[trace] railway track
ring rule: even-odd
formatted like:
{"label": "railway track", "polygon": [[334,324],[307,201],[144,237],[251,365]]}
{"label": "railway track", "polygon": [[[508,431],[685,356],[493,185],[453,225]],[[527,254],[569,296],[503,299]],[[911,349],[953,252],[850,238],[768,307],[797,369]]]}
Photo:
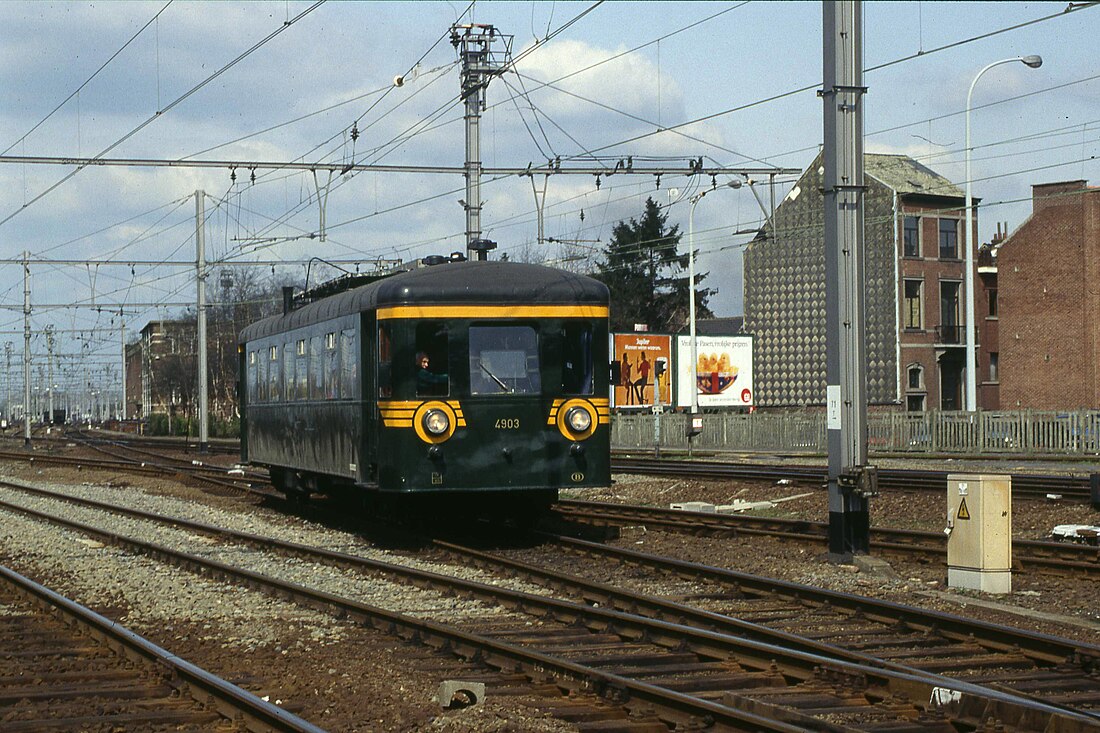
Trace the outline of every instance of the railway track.
{"label": "railway track", "polygon": [[[618,455],[612,459],[612,470],[617,473],[629,473],[647,475],[668,475],[705,479],[737,479],[771,481],[787,480],[808,485],[821,486],[827,478],[825,467],[788,465],[775,466],[691,460],[665,460]],[[1043,498],[1052,493],[1060,494],[1067,500],[1090,501],[1090,480],[1089,476],[1047,475],[1017,473],[1012,475],[1012,493],[1015,498]],[[948,474],[953,472],[879,468],[878,473],[880,490],[921,490],[946,491]],[[974,473],[974,469],[959,469],[959,473]]]}
{"label": "railway track", "polygon": [[[568,500],[560,500],[553,508],[560,516],[571,520],[618,525],[639,525],[688,534],[727,537],[760,535],[823,545],[828,544],[828,524],[798,519],[708,513],[665,509],[654,507]],[[1013,569],[1088,578],[1100,577],[1100,546],[1048,541],[1014,539],[1012,545]],[[922,556],[931,561],[946,562],[947,542],[944,533],[881,527],[872,527],[870,533],[871,549],[877,552]]]}
{"label": "railway track", "polygon": [[129,446],[124,443],[113,443],[106,441],[86,441],[78,437],[65,438],[65,444],[79,444],[107,457],[95,458],[51,452],[18,450],[0,451],[0,459],[10,460],[42,465],[72,466],[159,476],[186,476],[207,486],[235,494],[247,493],[265,497],[272,496],[273,492],[264,488],[268,480],[266,473],[254,471],[242,471],[236,476],[232,476],[226,468],[205,464],[192,459],[181,459]]}
{"label": "railway track", "polygon": [[[804,520],[666,510],[654,507],[562,500],[556,504],[556,511],[575,520],[613,524],[641,524],[687,534],[718,536],[763,535],[827,545],[828,524]],[[106,459],[79,458],[57,454],[28,453],[24,451],[0,451],[0,457],[44,464],[84,466],[104,470],[120,470],[153,475],[170,476],[185,475],[209,486],[236,494],[244,493],[266,499],[282,497],[268,486],[266,472],[251,470],[229,479],[226,469],[177,458],[113,441],[98,441],[87,446],[106,455]],[[1100,548],[1091,545],[1016,539],[1013,543],[1013,561],[1015,570],[1091,578],[1100,576]],[[923,556],[930,561],[941,562],[946,558],[946,539],[941,533],[881,527],[871,529],[871,547],[877,552],[899,555]]]}
{"label": "railway track", "polygon": [[231,684],[153,644],[113,622],[6,567],[0,566],[0,611],[5,619],[0,635],[0,709],[4,710],[2,727],[5,733],[75,730],[153,731],[158,730],[222,731],[229,729],[271,733],[323,733],[322,729]]}
{"label": "railway track", "polygon": [[[478,657],[495,668],[524,674],[535,684],[599,693],[629,710],[634,724],[648,720],[668,726],[705,727],[717,730],[950,731],[979,729],[989,719],[1014,721],[1012,730],[1089,730],[1100,724],[1100,716],[1071,707],[1088,696],[1063,691],[1047,700],[995,687],[1006,679],[999,675],[988,686],[898,665],[874,666],[727,633],[591,604],[590,600],[565,600],[540,592],[515,590],[376,560],[151,514],[140,516],[141,521],[180,526],[183,533],[201,533],[227,543],[255,548],[261,567],[273,568],[272,553],[287,554],[318,566],[308,577],[320,577],[327,566],[364,576],[364,597],[390,597],[379,585],[385,578],[395,589],[422,588],[427,597],[413,603],[419,610],[414,616],[280,579],[252,568],[237,566],[133,538],[6,502],[6,508],[44,519],[212,577],[222,578],[287,598],[470,657]],[[975,672],[979,663],[1011,668],[1033,658],[1027,653],[1005,651],[993,662],[981,662],[991,652],[972,642],[973,649],[949,649],[955,666]],[[481,606],[443,624],[422,610],[454,595]],[[1094,663],[1099,650],[1078,648],[1082,669]],[[1097,682],[1086,674],[1071,679],[1078,689],[1094,690]],[[101,506],[96,510],[141,515],[123,507]],[[239,547],[230,551],[235,560],[243,556]],[[1058,681],[1069,684],[1070,676],[1064,671]]]}
{"label": "railway track", "polygon": [[[469,564],[570,592],[586,603],[622,609],[680,623],[873,666],[953,676],[1094,711],[1100,726],[1100,647],[941,612],[732,571],[558,535],[543,534],[537,549],[517,552],[486,551],[439,540],[433,544],[442,553]],[[613,586],[593,579],[610,576],[628,579]],[[662,588],[661,598],[649,595],[642,589]]]}

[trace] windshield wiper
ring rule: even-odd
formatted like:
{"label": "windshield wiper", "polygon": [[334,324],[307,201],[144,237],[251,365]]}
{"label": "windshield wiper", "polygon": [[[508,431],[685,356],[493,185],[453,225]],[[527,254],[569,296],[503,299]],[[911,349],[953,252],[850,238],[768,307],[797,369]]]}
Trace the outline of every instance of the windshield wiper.
{"label": "windshield wiper", "polygon": [[511,391],[505,383],[493,373],[479,360],[478,365],[504,392],[509,392]]}

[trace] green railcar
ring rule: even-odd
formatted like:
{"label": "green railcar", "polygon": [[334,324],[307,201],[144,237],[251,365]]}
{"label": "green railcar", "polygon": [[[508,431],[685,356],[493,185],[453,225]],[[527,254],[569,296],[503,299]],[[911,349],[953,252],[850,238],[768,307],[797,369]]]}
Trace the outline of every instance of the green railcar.
{"label": "green railcar", "polygon": [[598,487],[610,484],[608,366],[608,291],[603,284],[583,276],[541,266],[504,262],[453,262],[412,270],[311,301],[245,328],[240,337],[242,461],[269,468],[276,487],[290,495],[347,490],[370,496],[415,495],[440,505],[489,503],[501,507],[549,503],[563,487]]}

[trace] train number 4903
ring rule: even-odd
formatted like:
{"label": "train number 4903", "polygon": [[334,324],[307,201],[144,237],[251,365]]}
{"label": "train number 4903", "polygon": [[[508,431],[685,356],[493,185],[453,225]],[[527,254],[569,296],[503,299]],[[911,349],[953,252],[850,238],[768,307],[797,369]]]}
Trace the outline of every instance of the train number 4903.
{"label": "train number 4903", "polygon": [[518,430],[520,427],[520,418],[498,418],[495,423],[495,428],[499,430]]}

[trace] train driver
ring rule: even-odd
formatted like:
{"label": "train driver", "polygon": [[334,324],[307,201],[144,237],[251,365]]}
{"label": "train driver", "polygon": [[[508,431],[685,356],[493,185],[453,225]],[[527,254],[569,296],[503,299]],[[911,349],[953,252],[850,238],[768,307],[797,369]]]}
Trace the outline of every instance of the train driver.
{"label": "train driver", "polygon": [[421,351],[416,354],[417,376],[417,395],[447,395],[449,379],[447,373],[437,374],[429,369],[430,360],[426,352]]}

